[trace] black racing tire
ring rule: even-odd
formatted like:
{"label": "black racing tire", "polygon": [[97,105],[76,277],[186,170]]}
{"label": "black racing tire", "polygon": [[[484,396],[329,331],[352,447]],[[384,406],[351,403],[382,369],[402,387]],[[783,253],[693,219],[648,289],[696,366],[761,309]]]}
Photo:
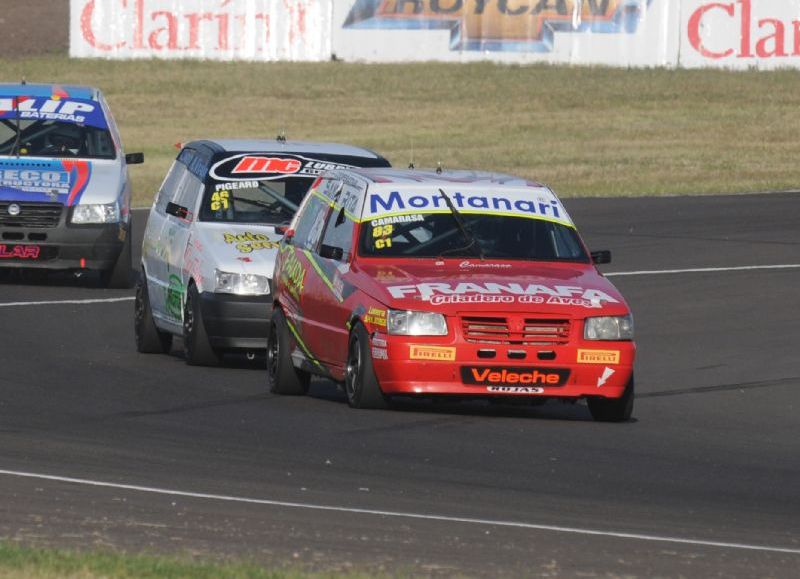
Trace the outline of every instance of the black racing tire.
{"label": "black racing tire", "polygon": [[285,395],[306,395],[308,391],[311,377],[309,373],[294,366],[291,357],[289,333],[289,328],[284,313],[280,308],[276,308],[272,314],[268,336],[267,347],[267,375],[269,391],[276,394]]}
{"label": "black racing tire", "polygon": [[147,281],[143,272],[136,284],[136,298],[133,303],[133,331],[136,342],[136,351],[145,354],[167,354],[172,348],[172,334],[159,330],[153,318],[153,311],[150,307],[150,294],[147,290]]}
{"label": "black racing tire", "polygon": [[369,336],[365,328],[361,323],[357,322],[351,331],[345,370],[345,391],[349,405],[353,408],[366,409],[385,409],[389,406],[387,398],[383,393],[375,375],[370,348]]}
{"label": "black racing tire", "polygon": [[135,340],[137,351],[141,353],[168,353],[171,349],[173,337],[171,333],[160,331],[153,320],[146,280],[143,272],[136,285],[136,290],[134,306],[134,324]]}
{"label": "black racing tire", "polygon": [[111,289],[129,289],[132,285],[133,274],[132,265],[132,221],[131,221],[120,253],[114,265],[110,268],[100,272],[100,281],[102,286]]}
{"label": "black racing tire", "polygon": [[620,398],[613,399],[605,398],[587,398],[588,407],[592,416],[595,421],[608,422],[624,422],[630,420],[633,411],[635,394],[634,393],[634,379],[632,375],[631,378],[623,394]]}
{"label": "black racing tire", "polygon": [[195,284],[191,282],[187,291],[183,317],[183,335],[185,362],[193,366],[219,366],[220,358],[219,354],[210,344],[202,316],[199,293]]}

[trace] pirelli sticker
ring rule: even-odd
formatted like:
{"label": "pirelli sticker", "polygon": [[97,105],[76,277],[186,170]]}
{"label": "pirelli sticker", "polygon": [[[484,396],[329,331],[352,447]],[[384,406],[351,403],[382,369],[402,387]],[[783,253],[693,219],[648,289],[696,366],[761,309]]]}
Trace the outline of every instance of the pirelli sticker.
{"label": "pirelli sticker", "polygon": [[577,352],[577,363],[596,364],[619,364],[620,358],[620,350],[591,350],[579,349]]}
{"label": "pirelli sticker", "polygon": [[421,345],[412,345],[410,347],[410,358],[416,360],[439,361],[455,361],[456,357],[456,348],[452,347],[445,347]]}

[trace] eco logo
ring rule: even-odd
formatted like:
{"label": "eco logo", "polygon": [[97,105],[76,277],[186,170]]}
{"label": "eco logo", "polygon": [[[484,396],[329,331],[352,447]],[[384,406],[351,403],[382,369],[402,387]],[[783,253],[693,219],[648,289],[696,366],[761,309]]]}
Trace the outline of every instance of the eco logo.
{"label": "eco logo", "polygon": [[356,0],[342,28],[365,29],[450,30],[450,50],[547,53],[553,51],[555,32],[618,34],[636,33],[642,16],[654,0]]}

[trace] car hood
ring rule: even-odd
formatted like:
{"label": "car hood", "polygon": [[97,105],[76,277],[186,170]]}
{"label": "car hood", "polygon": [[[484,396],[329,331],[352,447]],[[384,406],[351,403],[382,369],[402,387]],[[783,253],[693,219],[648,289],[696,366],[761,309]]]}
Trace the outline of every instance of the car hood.
{"label": "car hood", "polygon": [[56,159],[1,156],[0,161],[0,200],[5,201],[32,202],[58,202],[68,206],[92,203],[111,203],[117,199],[124,185],[124,168],[119,160]]}
{"label": "car hood", "polygon": [[579,317],[589,315],[619,315],[628,313],[628,307],[618,290],[591,264],[532,262],[490,261],[456,259],[432,260],[407,260],[394,263],[366,263],[353,270],[355,283],[363,291],[394,309],[437,311],[452,314],[462,312],[531,312]]}
{"label": "car hood", "polygon": [[190,242],[197,254],[208,265],[221,270],[236,273],[252,273],[272,277],[279,242],[283,235],[276,232],[276,227],[258,224],[223,223],[197,222]]}

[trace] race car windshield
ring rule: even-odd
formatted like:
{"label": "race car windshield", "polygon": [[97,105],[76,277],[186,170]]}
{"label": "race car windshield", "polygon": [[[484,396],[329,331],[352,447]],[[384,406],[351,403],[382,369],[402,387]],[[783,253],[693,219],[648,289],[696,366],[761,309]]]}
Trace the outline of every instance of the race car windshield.
{"label": "race car windshield", "polygon": [[[541,219],[487,214],[463,214],[465,225],[469,228],[485,259],[563,261],[590,262],[589,258],[574,229],[562,224]],[[360,239],[360,255],[375,257],[443,258],[452,257],[476,257],[479,253],[473,244],[465,242],[464,236],[448,212],[389,217],[363,223]]]}
{"label": "race car windshield", "polygon": [[114,159],[117,153],[109,130],[92,126],[49,120],[39,120],[4,118],[0,120],[0,155],[10,155],[67,158],[73,157],[93,159]]}
{"label": "race car windshield", "polygon": [[224,182],[213,181],[206,188],[200,216],[201,221],[211,221],[233,223],[254,223],[280,225],[287,224],[291,221],[311,183],[311,179],[295,178],[280,180]]}

